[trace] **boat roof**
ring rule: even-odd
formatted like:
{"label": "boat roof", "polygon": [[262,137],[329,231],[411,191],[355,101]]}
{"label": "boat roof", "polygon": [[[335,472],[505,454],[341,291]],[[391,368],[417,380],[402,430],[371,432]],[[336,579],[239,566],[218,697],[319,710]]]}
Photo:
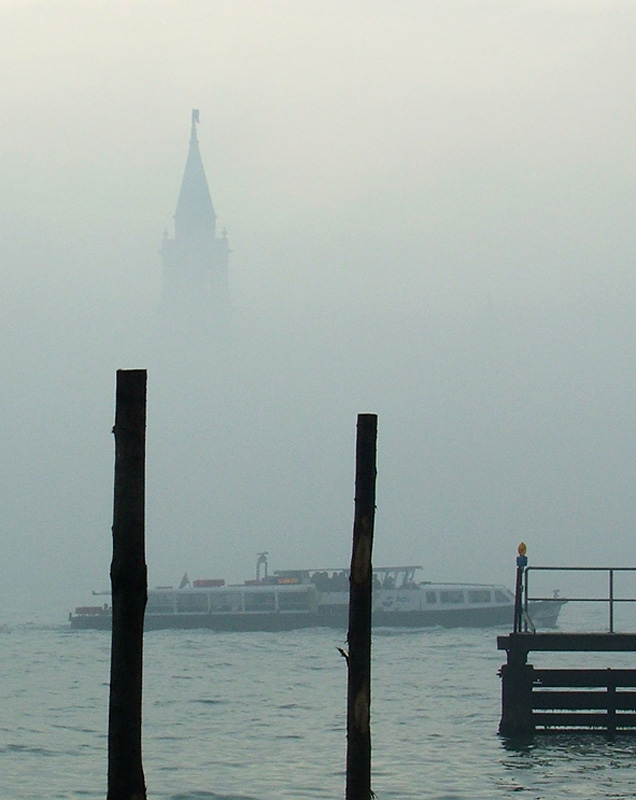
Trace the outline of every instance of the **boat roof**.
{"label": "boat roof", "polygon": [[[340,566],[338,567],[326,567],[295,569],[279,570],[275,570],[274,574],[283,576],[286,575],[293,575],[318,572],[350,572],[350,566],[345,567]],[[402,572],[420,570],[424,568],[420,565],[408,565],[404,566],[385,566],[379,567],[373,566],[372,571],[376,573]]]}

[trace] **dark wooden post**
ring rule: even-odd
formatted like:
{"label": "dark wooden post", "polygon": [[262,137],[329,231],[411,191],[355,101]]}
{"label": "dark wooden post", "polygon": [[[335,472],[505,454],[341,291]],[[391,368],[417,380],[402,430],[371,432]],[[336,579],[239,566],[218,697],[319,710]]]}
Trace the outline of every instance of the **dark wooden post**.
{"label": "dark wooden post", "polygon": [[608,715],[607,724],[607,729],[609,734],[614,734],[616,731],[617,713],[617,691],[616,693],[617,683],[616,678],[611,668],[607,668],[607,711]]}
{"label": "dark wooden post", "polygon": [[108,746],[108,787],[107,800],[145,800],[146,792],[141,753],[141,714],[143,625],[147,594],[147,575],[144,546],[146,389],[146,370],[117,370],[115,428],[115,456],[113,533],[113,555],[111,567],[112,602],[112,635]]}
{"label": "dark wooden post", "polygon": [[348,645],[347,748],[346,775],[346,800],[368,800],[372,797],[371,786],[371,746],[370,723],[372,572],[372,552],[375,510],[377,415],[369,414],[359,414],[357,420],[355,499],[352,560],[351,564]]}
{"label": "dark wooden post", "polygon": [[512,657],[509,652],[509,662],[503,665],[500,672],[502,680],[502,713],[498,732],[505,737],[528,737],[534,733],[534,724],[532,706],[532,690],[534,678],[533,665],[520,662]]}

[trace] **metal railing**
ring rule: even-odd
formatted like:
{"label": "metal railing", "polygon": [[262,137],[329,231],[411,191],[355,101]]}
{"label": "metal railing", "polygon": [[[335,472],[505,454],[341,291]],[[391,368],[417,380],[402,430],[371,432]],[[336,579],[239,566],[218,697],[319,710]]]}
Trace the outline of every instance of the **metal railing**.
{"label": "metal railing", "polygon": [[636,602],[636,597],[616,597],[615,592],[615,573],[636,572],[636,567],[560,567],[538,566],[518,566],[515,597],[514,632],[528,631],[528,603],[539,601],[550,601],[557,602],[565,599],[557,596],[548,597],[540,596],[531,596],[529,592],[529,575],[531,571],[540,572],[580,572],[595,573],[602,572],[607,573],[608,581],[608,588],[607,595],[600,597],[580,597],[568,595],[567,599],[568,603],[572,602],[591,603],[607,603],[609,632],[614,634],[614,612],[616,604],[631,603]]}

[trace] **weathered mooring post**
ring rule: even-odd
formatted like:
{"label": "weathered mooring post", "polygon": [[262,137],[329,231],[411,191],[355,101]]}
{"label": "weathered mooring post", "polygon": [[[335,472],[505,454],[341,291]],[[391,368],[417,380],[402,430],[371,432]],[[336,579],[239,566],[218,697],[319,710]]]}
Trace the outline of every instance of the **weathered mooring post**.
{"label": "weathered mooring post", "polygon": [[349,647],[348,660],[346,795],[346,800],[371,800],[371,745],[370,722],[372,576],[372,552],[375,510],[377,414],[359,414],[357,420],[355,491],[355,499],[352,558],[351,563],[348,643]]}
{"label": "weathered mooring post", "polygon": [[113,515],[113,555],[111,567],[112,607],[112,636],[108,744],[108,785],[107,800],[145,800],[146,794],[141,751],[142,658],[144,613],[147,599],[147,575],[144,544],[146,391],[147,375],[145,370],[117,370],[115,426],[113,430],[115,438],[114,508]]}

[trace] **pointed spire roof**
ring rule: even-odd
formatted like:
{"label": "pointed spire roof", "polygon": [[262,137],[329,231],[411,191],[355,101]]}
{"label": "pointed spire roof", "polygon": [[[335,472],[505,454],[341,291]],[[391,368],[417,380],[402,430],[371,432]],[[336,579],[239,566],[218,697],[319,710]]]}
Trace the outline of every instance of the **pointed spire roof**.
{"label": "pointed spire roof", "polygon": [[199,149],[195,126],[199,123],[199,110],[195,108],[192,112],[191,132],[188,155],[175,214],[175,238],[180,239],[186,237],[215,236],[215,230],[216,218]]}

